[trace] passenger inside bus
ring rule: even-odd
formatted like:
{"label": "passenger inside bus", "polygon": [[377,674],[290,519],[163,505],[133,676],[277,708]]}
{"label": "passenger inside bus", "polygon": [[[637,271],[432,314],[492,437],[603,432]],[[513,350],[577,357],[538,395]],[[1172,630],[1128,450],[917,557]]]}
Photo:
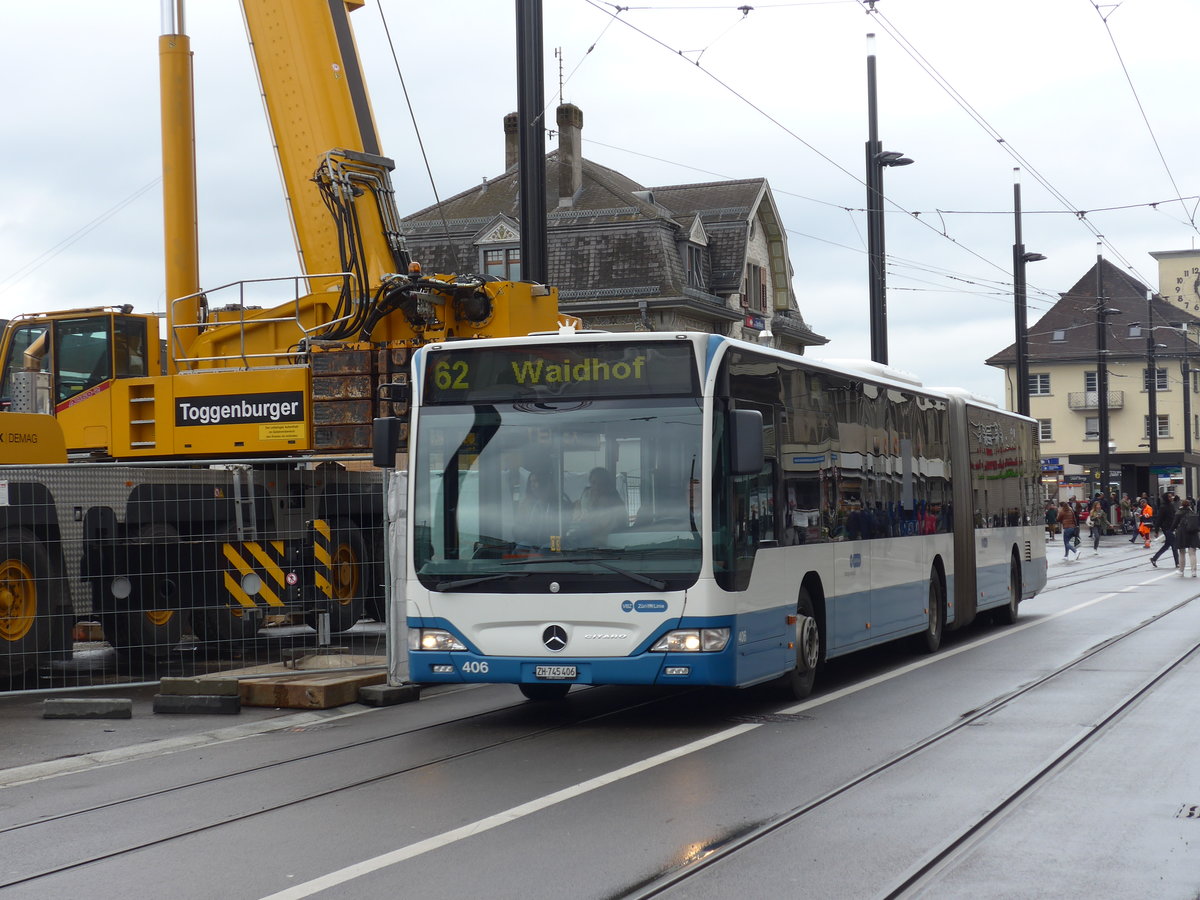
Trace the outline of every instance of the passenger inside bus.
{"label": "passenger inside bus", "polygon": [[625,501],[617,490],[613,476],[606,468],[597,466],[589,472],[588,483],[576,504],[571,531],[572,543],[579,546],[604,547],[610,534],[628,526],[628,514]]}
{"label": "passenger inside bus", "polygon": [[539,548],[550,547],[551,535],[561,533],[557,526],[561,515],[560,504],[555,501],[556,494],[553,473],[547,467],[529,471],[524,492],[517,506],[514,525],[515,542],[518,548]]}

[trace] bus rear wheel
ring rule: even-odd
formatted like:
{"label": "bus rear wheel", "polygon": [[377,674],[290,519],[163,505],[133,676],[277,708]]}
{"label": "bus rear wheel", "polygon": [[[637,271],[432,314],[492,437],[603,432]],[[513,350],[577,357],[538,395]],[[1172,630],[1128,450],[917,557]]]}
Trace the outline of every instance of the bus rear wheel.
{"label": "bus rear wheel", "polygon": [[998,624],[1009,625],[1016,623],[1018,616],[1018,608],[1022,593],[1022,573],[1019,560],[1014,553],[1010,561],[1009,586],[1008,584],[1009,599],[1006,606],[998,608],[994,611],[994,618]]}
{"label": "bus rear wheel", "polygon": [[559,701],[565,698],[570,689],[571,685],[567,683],[556,684],[534,683],[527,684],[523,683],[518,685],[520,691],[528,700],[541,702],[552,701]]}
{"label": "bus rear wheel", "polygon": [[944,631],[945,613],[945,591],[936,568],[930,575],[927,600],[927,624],[925,629],[917,638],[917,646],[919,650],[928,653],[935,653],[940,647]]}
{"label": "bus rear wheel", "polygon": [[819,623],[815,615],[815,610],[807,589],[801,588],[797,604],[794,646],[795,650],[795,667],[782,678],[784,690],[790,697],[800,700],[807,698],[812,692],[817,673],[824,660],[824,648]]}

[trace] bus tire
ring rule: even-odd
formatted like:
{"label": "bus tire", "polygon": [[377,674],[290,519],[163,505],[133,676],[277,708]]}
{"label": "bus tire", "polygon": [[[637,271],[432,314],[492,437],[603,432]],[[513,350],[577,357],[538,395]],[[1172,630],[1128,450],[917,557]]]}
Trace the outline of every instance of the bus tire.
{"label": "bus tire", "polygon": [[542,702],[562,701],[566,696],[572,686],[568,683],[524,683],[517,685],[520,691],[529,701]]}
{"label": "bus tire", "polygon": [[824,661],[825,648],[820,626],[812,601],[806,588],[801,587],[797,603],[795,634],[795,664],[792,670],[782,677],[782,687],[791,698],[802,700],[808,697],[812,692],[817,674]]}
{"label": "bus tire", "polygon": [[993,613],[996,623],[1004,625],[1010,625],[1016,623],[1018,616],[1018,608],[1022,593],[1022,574],[1020,562],[1015,554],[1011,557],[1010,564],[1009,583],[1008,587],[1009,597],[1008,603],[1003,607],[997,608]]}
{"label": "bus tire", "polygon": [[51,649],[52,622],[51,615],[58,609],[53,593],[58,582],[53,575],[53,566],[47,549],[30,531],[20,528],[11,528],[0,533],[0,681],[11,679],[20,686],[19,676],[37,667],[41,656]]}
{"label": "bus tire", "polygon": [[938,572],[935,568],[930,575],[927,600],[927,624],[925,628],[917,638],[917,646],[919,651],[932,654],[940,648],[944,631],[945,617],[945,590]]}

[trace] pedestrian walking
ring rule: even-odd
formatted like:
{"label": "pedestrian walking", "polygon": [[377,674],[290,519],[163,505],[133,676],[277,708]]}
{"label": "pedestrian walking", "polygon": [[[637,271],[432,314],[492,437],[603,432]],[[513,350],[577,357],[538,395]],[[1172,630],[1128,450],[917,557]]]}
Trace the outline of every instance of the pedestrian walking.
{"label": "pedestrian walking", "polygon": [[1164,494],[1160,502],[1158,510],[1155,516],[1155,523],[1164,538],[1163,543],[1150,560],[1152,566],[1157,567],[1157,560],[1166,550],[1171,549],[1176,567],[1179,567],[1179,555],[1175,545],[1175,531],[1177,515],[1173,496],[1169,494]]}
{"label": "pedestrian walking", "polygon": [[1138,529],[1135,533],[1135,540],[1141,538],[1144,542],[1144,548],[1149,549],[1151,545],[1150,533],[1153,522],[1154,510],[1147,500],[1142,500],[1140,509]]}
{"label": "pedestrian walking", "polygon": [[1182,503],[1175,524],[1175,540],[1178,550],[1178,571],[1181,576],[1185,575],[1185,569],[1190,562],[1192,578],[1197,576],[1197,557],[1196,552],[1200,545],[1200,520],[1190,499],[1185,499]]}
{"label": "pedestrian walking", "polygon": [[1088,516],[1088,521],[1093,547],[1093,555],[1099,555],[1100,538],[1106,532],[1108,525],[1107,517],[1100,500],[1096,499],[1093,503]]}
{"label": "pedestrian walking", "polygon": [[1058,524],[1057,519],[1057,510],[1052,501],[1048,500],[1045,503],[1044,519],[1046,530],[1046,542],[1048,543],[1053,540],[1053,536],[1057,533]]}
{"label": "pedestrian walking", "polygon": [[1079,531],[1076,517],[1072,508],[1068,502],[1064,501],[1060,503],[1057,520],[1062,530],[1064,549],[1064,562],[1069,561],[1071,553],[1075,553],[1075,558],[1078,559],[1078,551],[1075,545]]}

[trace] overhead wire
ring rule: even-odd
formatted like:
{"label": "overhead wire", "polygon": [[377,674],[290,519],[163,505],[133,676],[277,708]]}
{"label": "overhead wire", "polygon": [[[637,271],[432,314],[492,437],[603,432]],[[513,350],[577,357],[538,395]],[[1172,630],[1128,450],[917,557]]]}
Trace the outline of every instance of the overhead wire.
{"label": "overhead wire", "polygon": [[[867,184],[861,178],[843,166],[761,107],[699,63],[687,59],[682,52],[624,18],[616,20],[669,52],[684,59],[726,91],[820,158],[865,188]],[[883,200],[933,232],[988,265],[1008,275],[1012,274],[1004,267],[971,248],[944,230],[940,230],[905,208],[884,194]],[[615,14],[603,8],[605,5],[614,7],[619,12],[625,11],[627,7],[590,0],[582,0],[602,12],[615,18]]]}
{"label": "overhead wire", "polygon": [[162,183],[160,175],[138,188],[117,203],[28,262],[19,267],[0,280],[0,294],[8,291],[27,277],[120,212],[149,191]]}
{"label": "overhead wire", "polygon": [[[426,148],[398,58],[385,12],[384,12],[382,0],[378,0],[377,5],[386,40],[401,87],[427,174],[446,238],[452,253],[457,254],[457,246],[451,235],[448,223],[444,215],[441,201]],[[455,265],[465,270],[473,268],[468,262],[468,266]],[[460,264],[462,260],[460,259],[455,262]]]}
{"label": "overhead wire", "polygon": [[1073,203],[1018,151],[1003,136],[984,116],[975,109],[899,30],[885,15],[874,8],[873,0],[862,0],[872,6],[867,11],[910,57],[923,70],[991,137],[1066,209],[1076,214],[1077,218],[1094,237],[1106,247],[1111,255],[1120,261],[1123,266],[1144,282],[1149,281],[1101,232],[1081,211],[1079,206]]}
{"label": "overhead wire", "polygon": [[[1174,175],[1166,159],[1164,152],[1151,124],[1147,113],[1139,95],[1108,20],[1112,13],[1106,14],[1101,11],[1101,6],[1093,0],[1088,0],[1102,21],[1142,118],[1159,158],[1175,192],[1178,200],[1186,213],[1187,207]],[[1195,220],[1195,209],[1188,216],[1190,227],[1200,235],[1200,231]],[[1111,12],[1115,12],[1115,6]]]}

